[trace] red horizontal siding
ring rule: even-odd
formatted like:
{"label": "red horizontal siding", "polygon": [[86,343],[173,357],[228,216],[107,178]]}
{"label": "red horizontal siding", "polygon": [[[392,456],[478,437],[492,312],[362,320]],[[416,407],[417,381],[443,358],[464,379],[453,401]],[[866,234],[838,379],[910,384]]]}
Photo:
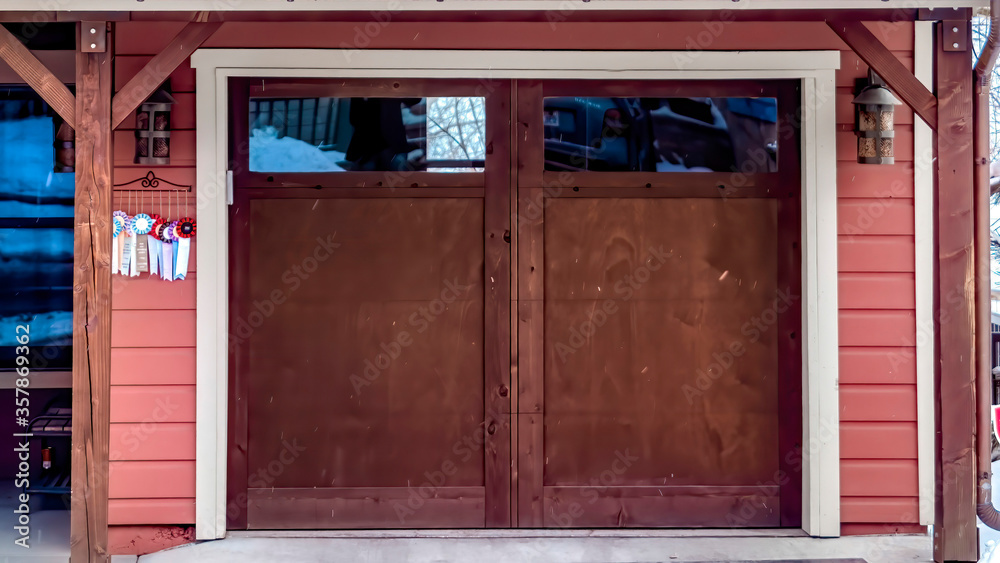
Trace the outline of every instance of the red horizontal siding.
{"label": "red horizontal siding", "polygon": [[915,285],[914,275],[909,273],[881,273],[844,273],[839,275],[839,288],[838,295],[841,309],[899,309],[912,310],[915,306]]}
{"label": "red horizontal siding", "polygon": [[148,385],[146,386],[112,386],[110,392],[110,415],[112,423],[140,422],[195,422],[196,398],[195,385]]}
{"label": "red horizontal siding", "polygon": [[839,236],[838,241],[838,267],[840,272],[914,272],[915,254],[914,240],[912,236]]}
{"label": "red horizontal siding", "polygon": [[903,310],[841,310],[839,317],[839,337],[841,346],[904,346],[913,345],[916,332],[915,312]]}
{"label": "red horizontal siding", "polygon": [[160,499],[140,498],[142,499],[110,499],[108,503],[108,515],[109,525],[154,524],[171,525],[182,524],[195,524],[195,503],[194,498]]}
{"label": "red horizontal siding", "polygon": [[195,460],[196,429],[194,423],[175,423],[145,422],[143,423],[118,423],[110,425],[110,445],[111,459],[116,461],[147,460]]}
{"label": "red horizontal siding", "polygon": [[886,460],[845,460],[841,462],[841,495],[848,497],[869,497],[873,496],[890,497],[911,497],[919,490],[917,461],[913,459],[901,460]]}
{"label": "red horizontal siding", "polygon": [[[112,310],[112,348],[130,347],[195,347],[196,314],[194,310]],[[186,281],[176,281],[168,283],[186,283]]]}
{"label": "red horizontal siding", "polygon": [[[195,166],[195,130],[176,130],[171,132],[170,145],[170,161],[172,165]],[[119,129],[114,132],[114,160],[115,166],[133,164],[135,155],[135,136],[133,131]],[[126,128],[131,124],[125,123]]]}
{"label": "red horizontal siding", "polygon": [[[847,50],[841,50],[841,66],[836,75],[836,87],[854,87],[856,78],[866,78],[868,73],[868,67],[853,51]],[[908,70],[913,72],[914,66],[914,59],[911,51],[907,50],[897,50],[892,53],[903,65]]]}
{"label": "red horizontal siding", "polygon": [[837,189],[839,198],[912,198],[914,194],[914,171],[913,164],[909,162],[898,162],[891,166],[876,166],[851,162],[839,162],[837,168]]}
{"label": "red horizontal siding", "polygon": [[872,459],[890,459],[917,460],[917,428],[915,422],[841,422],[840,430],[841,448],[841,457],[845,460]]}
{"label": "red horizontal siding", "polygon": [[838,234],[853,237],[858,237],[868,235],[912,235],[914,231],[914,203],[912,199],[899,198],[857,199],[840,199],[838,203]]}
{"label": "red horizontal siding", "polygon": [[109,499],[135,498],[193,498],[195,493],[195,461],[145,461],[111,462],[109,473]]}
{"label": "red horizontal siding", "polygon": [[[172,95],[176,100],[176,104],[171,107],[171,113],[170,117],[171,127],[171,131],[192,130],[196,129],[196,122],[195,109],[196,105],[194,92],[173,92]],[[135,111],[127,117],[126,117],[116,129],[117,131],[130,130],[136,129],[136,122]]]}
{"label": "red horizontal siding", "polygon": [[[117,24],[116,29],[116,48],[114,82],[114,87],[116,92],[123,87],[142,70],[152,57],[152,54],[140,55],[130,55],[122,53],[119,49],[118,41],[124,30],[131,29],[134,24]],[[171,74],[169,78],[172,94],[195,92],[196,82],[196,71],[190,65],[190,61],[185,59]]]}
{"label": "red horizontal siding", "polygon": [[113,281],[112,307],[116,310],[138,309],[143,310],[166,309],[187,309],[194,310],[196,306],[196,275],[192,274],[183,281],[166,281],[156,277],[140,276],[136,278],[126,278],[122,276],[114,276]]}
{"label": "red horizontal siding", "polygon": [[840,403],[841,422],[850,421],[875,421],[912,422],[916,421],[916,385],[845,385],[841,384],[839,393]]}
{"label": "red horizontal siding", "polygon": [[898,384],[902,383],[911,384],[916,384],[916,348],[912,346],[901,346],[899,347],[841,347],[839,355],[839,371],[841,384]]}
{"label": "red horizontal siding", "polygon": [[926,535],[928,530],[926,526],[922,526],[918,524],[886,523],[880,523],[876,524],[843,524],[841,527],[841,536],[869,535],[886,535],[907,534]]}
{"label": "red horizontal siding", "polygon": [[841,521],[848,523],[891,523],[914,524],[919,523],[919,498],[915,495],[911,497],[841,497]]}
{"label": "red horizontal siding", "polygon": [[184,348],[111,348],[111,381],[113,386],[128,385],[170,385],[181,384],[194,385],[196,380],[196,350],[193,346]]}

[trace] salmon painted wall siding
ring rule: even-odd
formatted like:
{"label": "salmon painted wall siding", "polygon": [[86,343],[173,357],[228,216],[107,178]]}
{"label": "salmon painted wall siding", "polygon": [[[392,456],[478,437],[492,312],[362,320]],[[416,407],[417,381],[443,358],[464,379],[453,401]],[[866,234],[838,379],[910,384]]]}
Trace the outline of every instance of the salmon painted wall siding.
{"label": "salmon painted wall siding", "polygon": [[[127,525],[192,525],[195,520],[195,353],[196,251],[198,238],[194,239],[187,280],[169,282],[144,276],[133,278],[113,275],[112,322],[109,524],[114,527],[111,531],[114,553],[131,553],[161,549],[171,543],[136,541],[148,535],[187,538],[191,533],[152,532]],[[193,129],[194,125],[194,73],[185,63],[170,79],[177,105],[172,116],[171,165],[152,167],[133,164],[135,116],[127,117],[115,133],[114,181],[121,184],[143,176],[151,169],[159,177],[184,186],[195,184]],[[178,218],[185,216],[197,217],[194,194],[166,193],[140,194],[134,191],[116,193],[116,209],[138,210]],[[149,58],[126,55],[136,51],[136,41],[116,42],[115,91],[121,88]]]}
{"label": "salmon painted wall siding", "polygon": [[[854,79],[865,76],[868,68],[822,22],[762,23],[716,21],[673,23],[418,23],[398,22],[366,28],[364,23],[227,23],[204,45],[208,48],[378,48],[686,50],[842,50],[842,67],[836,78],[837,125],[840,321],[841,481],[844,530],[887,531],[910,529],[918,520],[914,265],[913,113],[903,105],[896,110],[896,165],[890,166],[857,165],[851,100]],[[112,462],[110,522],[114,525],[187,524],[194,523],[194,291],[196,278],[183,282],[137,281],[116,277],[113,323],[112,412]],[[194,183],[194,74],[186,62],[170,77],[178,103],[173,114],[172,165],[155,169],[157,174],[177,183]],[[182,23],[132,22],[117,24],[115,84],[118,89],[182,28]],[[911,71],[913,67],[914,28],[907,24],[869,24],[870,28]],[[132,164],[134,118],[129,118],[115,134],[116,182],[128,181],[146,171]],[[164,402],[175,406],[164,421],[153,417]]]}

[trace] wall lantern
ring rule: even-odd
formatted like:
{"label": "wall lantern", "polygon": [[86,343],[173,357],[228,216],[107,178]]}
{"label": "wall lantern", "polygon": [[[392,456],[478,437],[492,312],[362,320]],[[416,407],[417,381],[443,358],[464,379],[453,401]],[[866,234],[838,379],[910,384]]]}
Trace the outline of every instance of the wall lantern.
{"label": "wall lantern", "polygon": [[165,88],[161,88],[140,106],[137,112],[135,137],[136,135],[135,164],[160,165],[169,164],[170,149],[169,145],[170,131],[170,107],[177,102]]}
{"label": "wall lantern", "polygon": [[858,137],[858,162],[866,164],[894,164],[893,140],[894,136],[894,106],[901,103],[881,82],[877,76],[872,75],[868,85],[864,87],[854,99],[856,122],[855,130]]}

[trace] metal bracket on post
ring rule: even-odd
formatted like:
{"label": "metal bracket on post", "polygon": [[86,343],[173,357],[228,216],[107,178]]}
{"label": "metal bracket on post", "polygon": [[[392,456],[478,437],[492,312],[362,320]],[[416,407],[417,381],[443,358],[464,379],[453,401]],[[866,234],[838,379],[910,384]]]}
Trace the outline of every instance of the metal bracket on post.
{"label": "metal bracket on post", "polygon": [[81,22],[80,45],[80,51],[84,53],[104,53],[106,50],[107,26],[106,22],[85,21]]}
{"label": "metal bracket on post", "polygon": [[952,20],[941,20],[942,32],[942,50],[947,51],[963,52],[967,51],[969,47],[967,39],[966,26],[970,25],[968,21]]}

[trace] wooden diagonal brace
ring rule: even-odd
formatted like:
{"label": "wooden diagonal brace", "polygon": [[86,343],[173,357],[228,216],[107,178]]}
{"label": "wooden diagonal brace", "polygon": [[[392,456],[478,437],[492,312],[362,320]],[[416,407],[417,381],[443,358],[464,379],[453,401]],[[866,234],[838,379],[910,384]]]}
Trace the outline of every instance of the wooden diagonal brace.
{"label": "wooden diagonal brace", "polygon": [[895,56],[886,46],[882,43],[859,21],[828,21],[828,25],[878,76],[882,78],[892,91],[897,96],[934,130],[937,130],[937,99]]}
{"label": "wooden diagonal brace", "polygon": [[112,129],[114,129],[142,103],[161,86],[171,73],[213,34],[223,24],[219,22],[207,22],[195,21],[187,24],[162,52],[153,57],[114,97],[112,105]]}
{"label": "wooden diagonal brace", "polygon": [[63,83],[42,63],[11,33],[5,28],[0,25],[0,59],[7,63],[44,101],[56,111],[69,126],[75,128],[76,104],[75,96],[71,93],[68,87]]}

